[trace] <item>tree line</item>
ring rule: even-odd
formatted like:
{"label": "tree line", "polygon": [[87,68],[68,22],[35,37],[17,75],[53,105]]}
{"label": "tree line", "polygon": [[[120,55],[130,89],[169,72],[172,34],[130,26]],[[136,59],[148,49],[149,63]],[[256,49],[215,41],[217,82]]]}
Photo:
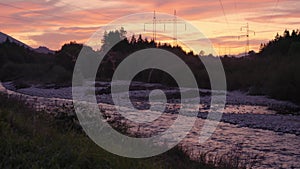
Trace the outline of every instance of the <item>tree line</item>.
{"label": "tree line", "polygon": [[[181,46],[173,46],[169,44],[156,42],[152,39],[143,38],[142,35],[134,35],[130,37],[126,37],[126,31],[122,28],[119,30],[105,32],[102,39],[103,44],[101,49],[96,51],[87,46],[73,42],[63,45],[61,49],[52,54],[40,54],[8,41],[0,44],[0,81],[28,81],[40,83],[48,83],[65,84],[70,85],[73,71],[76,60],[83,47],[87,53],[87,57],[94,58],[98,56],[100,52],[107,52],[103,60],[100,64],[97,75],[97,80],[101,80],[110,81],[115,70],[122,61],[131,54],[142,49],[153,48],[160,48],[171,52],[175,54],[185,62],[192,70],[200,88],[210,88],[210,84],[206,69],[196,54],[191,51],[184,51]],[[285,30],[282,35],[277,34],[274,39],[265,44],[261,44],[259,53],[251,53],[247,56],[239,58],[225,56],[221,58],[225,71],[227,80],[228,90],[243,90],[256,95],[268,95],[274,98],[289,100],[300,103],[300,66],[300,32],[296,30],[291,31]],[[169,75],[163,71],[150,69],[139,73],[134,80],[148,82],[162,83],[166,85],[173,86],[177,85],[174,79]],[[206,59],[213,62],[216,58],[213,56],[202,56]],[[93,59],[87,59],[86,65],[95,64]],[[178,73],[180,73],[180,67],[178,67]]]}

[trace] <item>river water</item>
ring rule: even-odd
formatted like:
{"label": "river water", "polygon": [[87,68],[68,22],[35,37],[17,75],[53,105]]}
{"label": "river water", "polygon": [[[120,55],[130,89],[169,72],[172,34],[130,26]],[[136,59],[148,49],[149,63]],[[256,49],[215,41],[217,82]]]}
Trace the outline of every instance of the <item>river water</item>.
{"label": "river water", "polygon": [[[200,145],[199,140],[199,136],[207,114],[207,109],[204,103],[210,98],[204,99],[208,96],[204,96],[203,103],[200,104],[200,110],[194,126],[190,132],[179,144],[190,154],[191,158],[197,159],[202,154],[206,154],[207,160],[212,160],[216,157],[223,158],[234,156],[239,158],[239,162],[243,163],[249,168],[265,169],[266,168],[278,169],[285,168],[296,168],[300,169],[300,115],[282,115],[272,108],[277,107],[298,107],[292,103],[280,101],[261,96],[249,96],[242,92],[236,91],[227,93],[227,103],[223,112],[223,116],[217,128],[209,139]],[[139,132],[147,135],[155,134],[155,132],[166,130],[174,121],[178,115],[175,113],[164,113],[160,117],[151,123],[139,124],[133,123],[128,120],[125,122],[130,126],[129,130],[133,132]],[[12,90],[25,94],[43,97],[49,97],[69,99],[72,97],[70,87],[54,89],[55,88],[42,88],[35,86],[28,88],[18,90],[14,89],[11,83],[5,83],[4,86]],[[120,115],[116,111],[111,101],[111,96],[108,94],[99,94],[97,97],[103,109],[112,116],[119,117]],[[132,91],[132,95],[139,98],[145,94],[146,90],[139,89],[139,90]],[[137,100],[133,103],[141,108],[147,109],[147,103]],[[102,89],[107,87],[107,83],[103,83],[97,88]],[[183,134],[179,128],[173,135]],[[141,85],[146,86],[137,82],[136,86]],[[183,120],[182,124],[183,128],[185,124]]]}

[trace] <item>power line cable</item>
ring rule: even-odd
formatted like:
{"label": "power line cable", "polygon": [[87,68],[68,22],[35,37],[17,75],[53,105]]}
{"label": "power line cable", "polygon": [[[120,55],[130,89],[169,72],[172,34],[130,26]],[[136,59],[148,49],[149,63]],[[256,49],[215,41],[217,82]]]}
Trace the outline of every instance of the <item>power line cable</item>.
{"label": "power line cable", "polygon": [[219,0],[219,2],[221,6],[223,14],[225,18],[225,20],[227,24],[228,25],[229,25],[228,21],[224,8],[222,1],[223,0]]}

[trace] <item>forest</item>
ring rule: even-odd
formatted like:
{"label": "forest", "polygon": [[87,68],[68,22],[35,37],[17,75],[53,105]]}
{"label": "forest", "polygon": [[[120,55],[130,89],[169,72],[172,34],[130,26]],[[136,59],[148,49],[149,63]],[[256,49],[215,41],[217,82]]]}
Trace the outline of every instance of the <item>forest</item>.
{"label": "forest", "polygon": [[[122,28],[119,30],[105,32],[102,39],[103,45],[101,50],[95,51],[90,47],[75,42],[71,42],[62,46],[61,49],[52,54],[43,54],[37,53],[29,49],[11,42],[7,39],[4,43],[0,44],[0,81],[14,81],[17,88],[27,87],[31,84],[55,84],[58,86],[70,86],[75,63],[78,56],[83,47],[90,58],[86,63],[88,65],[93,63],[100,52],[107,52],[98,69],[97,80],[101,80],[110,81],[117,66],[128,56],[138,50],[150,48],[160,48],[171,52],[175,54],[180,58],[189,66],[197,80],[199,88],[210,88],[210,82],[205,67],[196,54],[191,51],[184,51],[181,46],[173,46],[169,44],[157,42],[142,37],[142,35],[126,37],[126,31]],[[228,90],[242,90],[247,92],[252,95],[267,95],[273,98],[292,101],[296,103],[300,103],[300,38],[300,34],[299,30],[285,30],[282,35],[277,34],[274,39],[265,44],[261,44],[259,53],[251,52],[246,56],[242,57],[226,56],[221,57],[226,76]],[[173,78],[166,73],[159,70],[145,70],[137,75],[133,80],[155,83],[161,83],[168,86],[175,86],[177,85]],[[200,56],[211,61],[215,60],[216,56]],[[178,68],[179,73],[181,68]]]}

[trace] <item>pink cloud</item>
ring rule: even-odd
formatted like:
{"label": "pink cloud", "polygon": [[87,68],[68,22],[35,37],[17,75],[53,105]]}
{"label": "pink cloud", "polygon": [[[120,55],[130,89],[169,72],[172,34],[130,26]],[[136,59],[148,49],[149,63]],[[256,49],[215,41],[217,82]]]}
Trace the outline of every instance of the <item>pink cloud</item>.
{"label": "pink cloud", "polygon": [[[300,23],[300,12],[296,5],[300,2],[296,0],[287,0],[283,2],[274,0],[246,0],[242,1],[232,0],[222,0],[224,11],[223,13],[221,5],[218,0],[211,1],[207,0],[163,0],[142,1],[136,0],[112,0],[108,1],[94,0],[85,3],[66,0],[30,0],[26,1],[12,0],[0,3],[0,15],[2,23],[6,23],[0,25],[0,30],[8,33],[12,35],[17,34],[28,35],[27,38],[30,38],[38,44],[44,45],[56,49],[63,43],[72,40],[83,41],[89,37],[97,28],[125,15],[136,13],[157,11],[172,14],[176,8],[178,16],[184,19],[197,21],[202,20],[221,23],[224,26],[216,27],[210,27],[211,32],[219,32],[219,34],[210,34],[213,43],[226,43],[235,46],[242,45],[242,42],[236,40],[230,32],[224,32],[223,29],[227,27],[224,14],[226,15],[229,23],[236,22],[237,30],[248,21],[257,24],[269,22],[278,26],[284,25],[295,26]],[[271,37],[263,37],[263,32],[259,37],[254,37],[253,44]],[[263,30],[263,26],[257,26],[252,29]],[[275,33],[279,30],[274,28],[268,32]]]}
{"label": "pink cloud", "polygon": [[29,36],[29,38],[37,42],[43,46],[50,46],[54,49],[59,49],[62,45],[71,41],[74,41],[82,43],[87,39],[87,36],[84,34],[75,34],[57,33],[46,33],[39,35],[35,35]]}

